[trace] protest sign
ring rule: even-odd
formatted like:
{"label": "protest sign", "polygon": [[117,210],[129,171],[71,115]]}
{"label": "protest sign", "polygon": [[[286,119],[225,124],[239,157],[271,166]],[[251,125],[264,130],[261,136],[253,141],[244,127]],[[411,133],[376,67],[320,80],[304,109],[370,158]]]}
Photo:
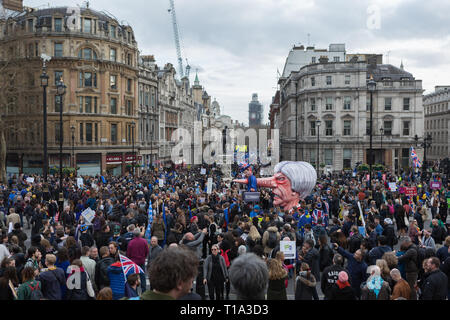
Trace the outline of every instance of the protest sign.
{"label": "protest sign", "polygon": [[395,182],[391,182],[390,181],[389,186],[390,191],[395,192],[397,190],[397,186]]}
{"label": "protest sign", "polygon": [[280,251],[284,253],[285,259],[295,259],[296,257],[296,242],[294,241],[280,241]]}
{"label": "protest sign", "polygon": [[81,214],[83,217],[86,224],[91,225],[93,220],[95,216],[95,211],[88,207],[88,208],[81,213]]}
{"label": "protest sign", "polygon": [[211,194],[212,192],[212,178],[210,178],[212,177],[208,178],[207,183],[207,194]]}

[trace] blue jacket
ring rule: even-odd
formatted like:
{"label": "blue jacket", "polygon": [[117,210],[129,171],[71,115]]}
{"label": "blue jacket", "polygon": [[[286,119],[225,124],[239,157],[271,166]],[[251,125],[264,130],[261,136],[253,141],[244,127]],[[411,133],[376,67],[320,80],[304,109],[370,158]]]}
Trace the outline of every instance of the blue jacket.
{"label": "blue jacket", "polygon": [[312,225],[312,216],[307,212],[300,216],[297,227],[300,232],[300,233],[303,237],[304,233],[304,227],[307,223],[308,224]]}
{"label": "blue jacket", "polygon": [[355,259],[351,253],[347,251],[340,247],[339,246],[338,251],[343,257],[348,259],[347,271],[348,269],[350,278],[351,285],[358,297],[360,296],[361,288],[360,290],[361,285],[367,278],[367,264],[363,261],[359,262]]}
{"label": "blue jacket", "polygon": [[379,246],[370,250],[369,255],[369,261],[371,265],[375,265],[377,259],[381,259],[384,253],[393,251],[392,250],[392,248],[388,246]]}
{"label": "blue jacket", "polygon": [[[259,213],[260,215],[260,207],[257,205],[255,205],[253,210],[250,213],[250,218],[252,218],[258,215]],[[254,210],[258,210],[258,212],[257,212]]]}
{"label": "blue jacket", "polygon": [[257,181],[255,176],[254,175],[250,175],[252,176],[248,177],[247,191],[251,191],[251,189],[254,189],[255,193],[257,190]]}
{"label": "blue jacket", "polygon": [[113,293],[113,298],[114,300],[118,300],[124,297],[125,295],[125,279],[121,264],[119,261],[110,265],[107,272],[110,283],[110,287]]}

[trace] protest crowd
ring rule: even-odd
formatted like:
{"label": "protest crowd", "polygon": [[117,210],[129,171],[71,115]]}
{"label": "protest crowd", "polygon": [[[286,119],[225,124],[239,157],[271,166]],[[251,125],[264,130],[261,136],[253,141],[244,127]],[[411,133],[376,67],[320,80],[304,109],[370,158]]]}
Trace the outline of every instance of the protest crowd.
{"label": "protest crowd", "polygon": [[[260,199],[256,202],[246,202],[242,193],[247,187],[225,180],[220,169],[212,164],[193,167],[171,167],[139,172],[135,175],[83,177],[82,182],[75,177],[65,177],[63,181],[64,204],[61,212],[58,201],[59,177],[50,175],[46,183],[41,176],[20,174],[10,177],[8,183],[0,185],[0,226],[2,230],[2,242],[0,246],[0,300],[41,300],[198,299],[224,300],[228,299],[363,300],[450,300],[450,240],[447,214],[450,195],[448,182],[438,177],[422,181],[418,175],[402,173],[375,172],[369,185],[366,174],[347,172],[320,176],[311,194],[300,201],[299,205],[288,211],[273,205],[273,194],[269,188],[258,188]],[[286,244],[295,252],[293,257],[287,255]],[[431,188],[432,181],[438,182],[439,188]],[[232,172],[239,178],[239,169]],[[212,185],[208,186],[208,178],[212,178]]]}

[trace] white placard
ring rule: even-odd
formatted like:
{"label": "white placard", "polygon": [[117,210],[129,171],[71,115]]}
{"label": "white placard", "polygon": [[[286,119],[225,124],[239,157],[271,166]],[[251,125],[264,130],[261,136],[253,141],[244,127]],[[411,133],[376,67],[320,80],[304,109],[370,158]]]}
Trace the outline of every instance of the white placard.
{"label": "white placard", "polygon": [[159,187],[162,188],[164,187],[164,179],[159,179]]}
{"label": "white placard", "polygon": [[86,224],[91,225],[93,220],[95,216],[95,211],[88,207],[88,208],[81,213],[81,214],[83,217]]}
{"label": "white placard", "polygon": [[80,189],[84,184],[83,178],[77,178],[77,185]]}
{"label": "white placard", "polygon": [[212,178],[210,178],[212,177],[208,178],[207,183],[207,194],[211,194],[212,192]]}
{"label": "white placard", "polygon": [[285,259],[295,259],[296,257],[296,242],[294,241],[280,241],[280,251],[284,253]]}
{"label": "white placard", "polygon": [[200,174],[205,175],[206,173],[206,169],[205,168],[201,168]]}
{"label": "white placard", "polygon": [[394,192],[397,190],[397,186],[395,182],[389,182],[389,189]]}
{"label": "white placard", "polygon": [[34,177],[29,177],[25,180],[29,183],[34,183]]}

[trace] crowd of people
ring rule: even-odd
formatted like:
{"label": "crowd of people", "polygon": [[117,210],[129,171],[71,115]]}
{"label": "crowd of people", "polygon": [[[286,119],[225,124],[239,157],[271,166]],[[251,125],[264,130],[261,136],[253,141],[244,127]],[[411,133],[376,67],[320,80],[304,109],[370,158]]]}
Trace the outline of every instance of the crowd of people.
{"label": "crowd of people", "polygon": [[[312,193],[289,211],[274,205],[271,189],[259,188],[260,201],[248,203],[244,201],[242,186],[226,180],[218,166],[205,166],[160,168],[133,175],[84,177],[82,183],[75,177],[65,177],[62,184],[64,204],[59,203],[59,178],[51,175],[46,182],[41,176],[13,175],[6,184],[0,185],[0,226],[2,230],[0,249],[0,300],[28,300],[213,299],[287,299],[292,286],[292,298],[298,300],[450,300],[450,239],[447,219],[449,184],[441,180],[441,190],[431,189],[431,181],[418,181],[414,175],[395,175],[389,172],[377,173],[369,183],[365,174],[342,173],[320,176]],[[281,240],[294,242],[297,253],[295,259],[286,259]],[[125,275],[121,257],[126,257],[139,267],[135,273]],[[406,195],[406,187],[416,187],[414,195]],[[92,220],[85,214],[88,208],[96,214]],[[209,176],[213,181],[210,191],[206,183]],[[395,192],[389,186],[395,182]]]}

